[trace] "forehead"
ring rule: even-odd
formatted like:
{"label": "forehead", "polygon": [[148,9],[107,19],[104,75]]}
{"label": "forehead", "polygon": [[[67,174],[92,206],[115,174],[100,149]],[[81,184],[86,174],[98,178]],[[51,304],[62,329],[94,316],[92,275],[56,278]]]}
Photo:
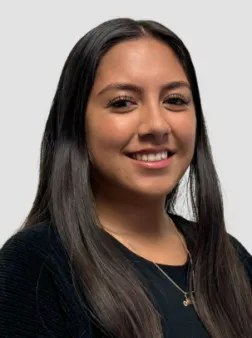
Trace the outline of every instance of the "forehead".
{"label": "forehead", "polygon": [[182,67],[173,51],[170,47],[163,43],[151,38],[143,38],[136,40],[132,40],[120,43],[113,47],[105,54],[100,63],[97,70],[94,86],[99,87],[112,82],[122,81],[131,82],[144,86],[157,84],[169,81],[187,81],[186,75]]}

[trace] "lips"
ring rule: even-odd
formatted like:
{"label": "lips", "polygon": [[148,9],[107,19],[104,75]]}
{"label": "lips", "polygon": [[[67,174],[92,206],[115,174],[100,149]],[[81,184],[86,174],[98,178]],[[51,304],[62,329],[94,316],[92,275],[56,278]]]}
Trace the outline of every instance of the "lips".
{"label": "lips", "polygon": [[161,153],[160,151],[155,153],[143,152],[131,153],[127,156],[132,160],[133,165],[139,166],[144,168],[148,170],[158,170],[163,169],[169,166],[173,160],[173,154],[166,151],[162,151]]}
{"label": "lips", "polygon": [[147,154],[140,153],[136,153],[132,155],[132,158],[139,161],[146,161],[151,162],[164,160],[168,158],[168,152],[166,151],[162,151],[164,152],[152,153],[145,153]]}
{"label": "lips", "polygon": [[139,160],[150,160],[148,161],[160,160],[165,159],[173,155],[175,152],[171,150],[165,149],[149,149],[147,150],[143,150],[135,152],[126,153],[127,156],[134,159]]}

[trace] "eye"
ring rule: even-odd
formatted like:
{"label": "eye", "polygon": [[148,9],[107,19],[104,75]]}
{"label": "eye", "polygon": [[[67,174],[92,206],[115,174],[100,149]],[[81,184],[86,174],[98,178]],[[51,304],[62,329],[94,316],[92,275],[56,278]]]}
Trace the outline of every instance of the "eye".
{"label": "eye", "polygon": [[182,95],[178,94],[173,94],[164,100],[164,104],[171,106],[173,106],[173,109],[182,109],[189,105],[190,101],[191,101],[190,98],[188,98]]}
{"label": "eye", "polygon": [[136,105],[136,103],[133,98],[132,98],[128,96],[119,96],[109,101],[106,107],[110,107],[114,109],[122,109],[120,110],[126,109],[133,108],[131,107]]}

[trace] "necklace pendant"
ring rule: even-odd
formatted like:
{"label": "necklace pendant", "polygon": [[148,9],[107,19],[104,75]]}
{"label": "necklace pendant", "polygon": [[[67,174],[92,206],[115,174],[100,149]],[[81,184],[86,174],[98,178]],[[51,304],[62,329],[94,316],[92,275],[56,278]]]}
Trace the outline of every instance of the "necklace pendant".
{"label": "necklace pendant", "polygon": [[190,298],[189,299],[188,294],[185,294],[185,300],[183,301],[183,305],[187,307],[187,306],[192,304],[192,302]]}

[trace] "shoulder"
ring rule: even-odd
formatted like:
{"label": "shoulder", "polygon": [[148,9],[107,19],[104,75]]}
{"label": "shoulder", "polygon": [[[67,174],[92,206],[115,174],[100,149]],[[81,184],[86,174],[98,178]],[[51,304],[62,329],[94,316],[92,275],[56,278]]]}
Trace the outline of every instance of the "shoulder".
{"label": "shoulder", "polygon": [[251,255],[247,249],[237,238],[230,234],[228,234],[229,239],[231,243],[235,248],[239,256],[244,259],[251,257]]}
{"label": "shoulder", "polygon": [[231,243],[235,249],[240,260],[243,265],[248,276],[252,284],[252,257],[248,250],[244,246],[239,240],[232,235],[230,234],[228,234],[229,238]]}
{"label": "shoulder", "polygon": [[49,223],[41,223],[28,228],[22,229],[8,239],[1,249],[0,252],[0,279],[4,285],[8,285],[9,281],[13,284],[14,282],[19,285],[18,294],[21,295],[22,287],[26,290],[27,279],[32,287],[37,287],[42,281],[44,276],[52,278],[58,282],[64,282],[64,278],[69,278],[70,272],[68,256],[62,244],[55,228]]}
{"label": "shoulder", "polygon": [[24,229],[13,235],[3,246],[0,251],[0,319],[1,333],[7,338],[16,336],[29,338],[38,335],[49,337],[54,336],[61,337],[65,337],[67,331],[64,312],[62,304],[68,296],[69,292],[73,298],[70,288],[66,285],[70,285],[68,278],[67,258],[53,227],[49,224],[39,224],[30,228]]}
{"label": "shoulder", "polygon": [[18,268],[21,264],[23,267],[28,266],[31,271],[34,267],[35,271],[39,267],[52,265],[56,259],[67,261],[67,255],[56,230],[51,223],[40,223],[29,228],[26,228],[19,231],[7,240],[0,251],[0,262],[1,268],[7,271],[10,269]]}
{"label": "shoulder", "polygon": [[38,253],[45,254],[51,250],[53,242],[55,243],[56,238],[56,234],[52,227],[51,223],[40,223],[29,228],[22,229],[13,235],[7,240],[3,246],[0,251],[1,258],[13,252],[19,252],[21,255],[36,251]]}
{"label": "shoulder", "polygon": [[38,268],[50,253],[50,244],[48,240],[49,236],[50,226],[47,224],[40,224],[31,228],[21,230],[8,239],[1,249],[0,252],[0,256],[1,278],[8,278],[8,274],[12,274],[22,267],[24,273],[25,267],[29,267],[31,271]]}
{"label": "shoulder", "polygon": [[38,277],[35,273],[39,273],[47,268],[53,271],[52,265],[57,258],[56,253],[60,253],[57,255],[62,259],[66,260],[66,256],[64,256],[64,250],[59,239],[56,234],[56,231],[51,224],[41,223],[28,228],[22,229],[8,239],[1,249],[0,252],[0,276],[2,277],[8,278],[15,273],[15,278],[17,278],[25,275],[25,273],[29,273],[29,279]]}
{"label": "shoulder", "polygon": [[[250,280],[252,281],[252,256],[240,241],[232,235],[228,233],[227,234],[229,241],[234,248],[237,254],[237,255],[245,269],[246,272]],[[178,227],[185,236],[187,240],[189,247],[193,245],[195,236],[194,237],[194,232],[197,227],[196,228],[196,223],[183,217],[179,215],[170,215]]]}

